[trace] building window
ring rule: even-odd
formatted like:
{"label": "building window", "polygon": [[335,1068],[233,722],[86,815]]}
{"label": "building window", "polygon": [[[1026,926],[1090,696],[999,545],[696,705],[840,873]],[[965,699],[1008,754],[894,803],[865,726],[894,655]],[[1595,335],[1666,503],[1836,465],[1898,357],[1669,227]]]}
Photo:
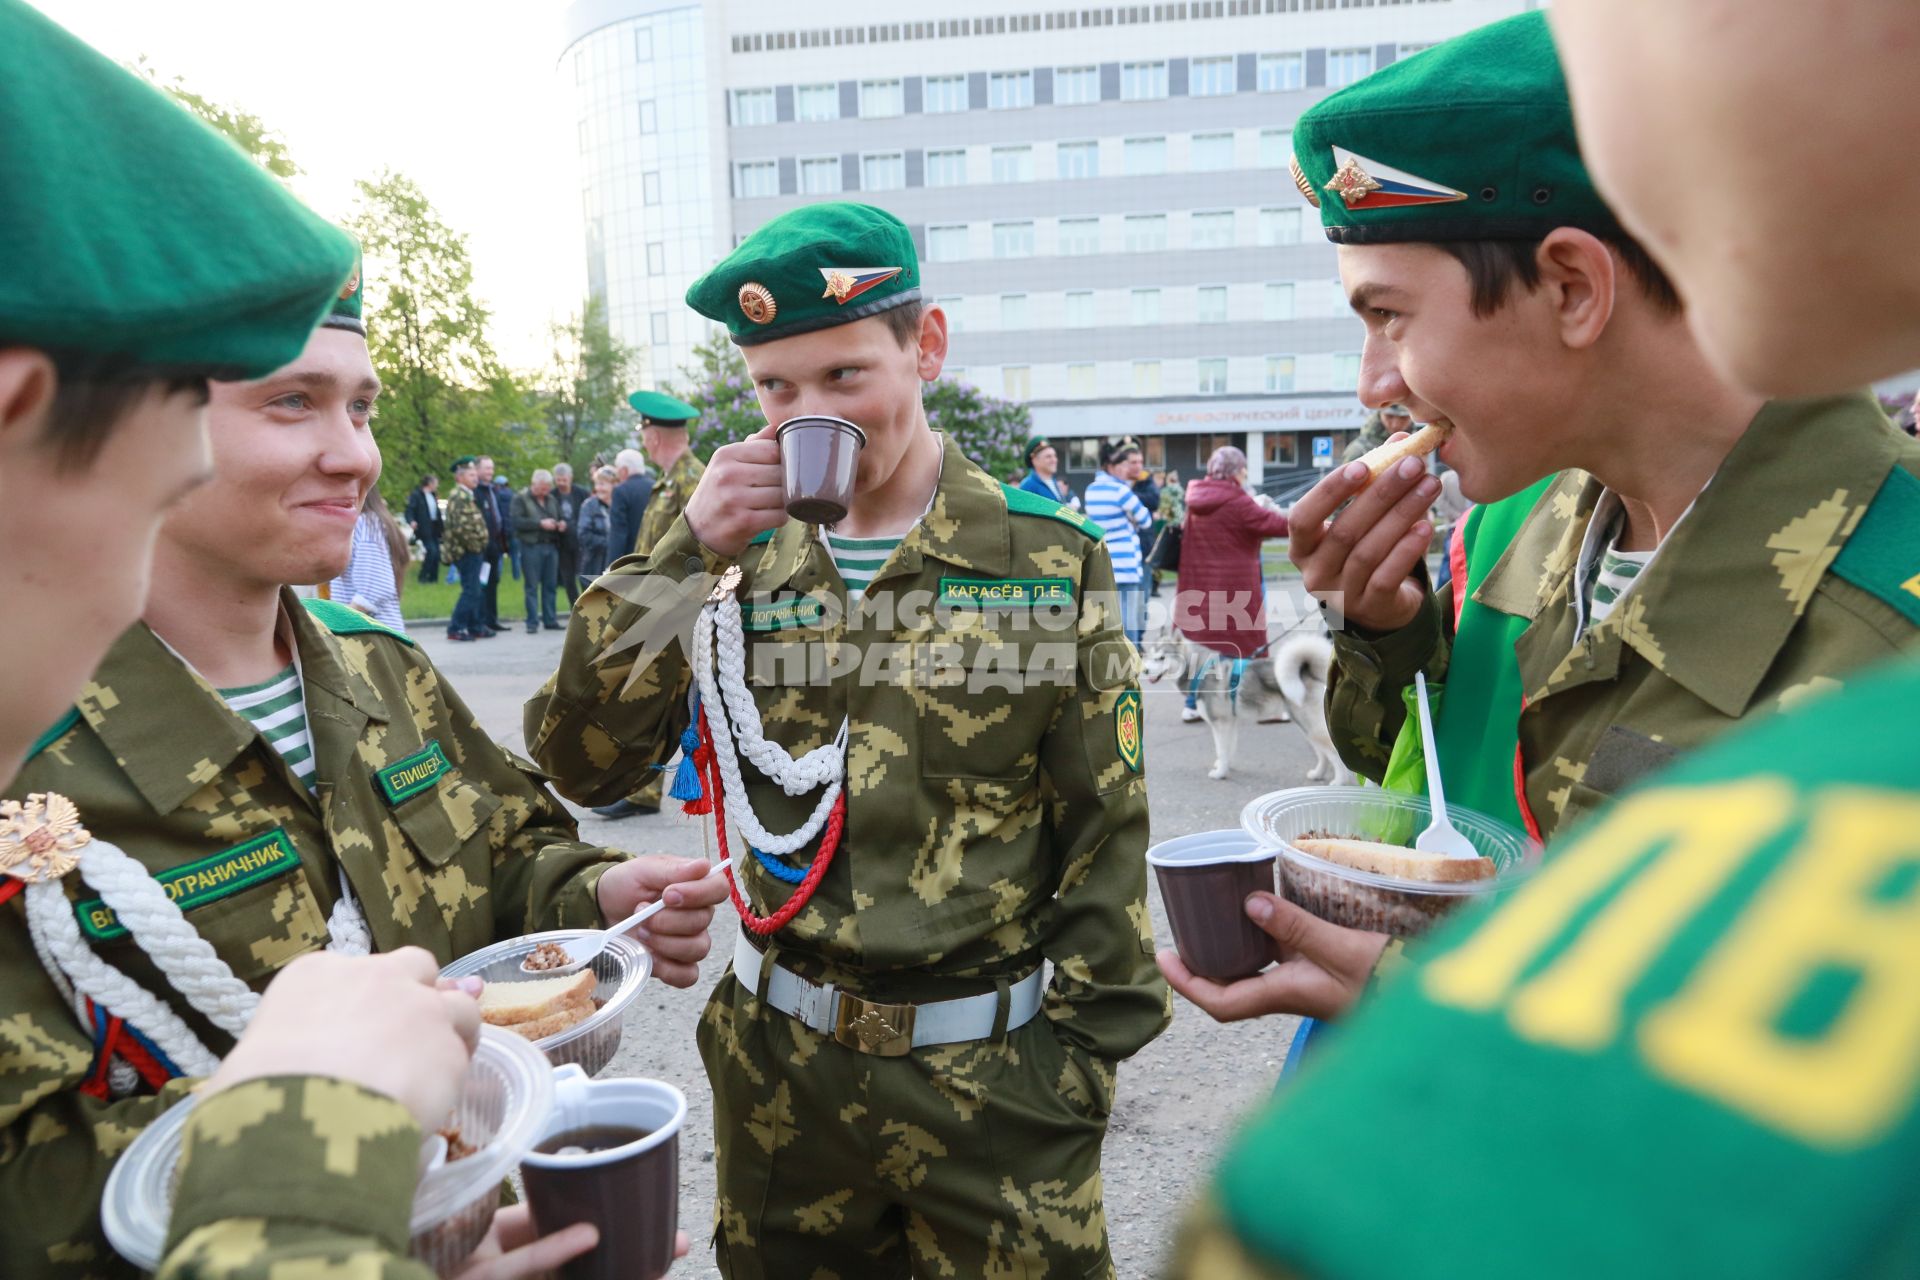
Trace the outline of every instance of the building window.
{"label": "building window", "polygon": [[1059,239],[1059,253],[1068,256],[1097,254],[1100,248],[1099,220],[1095,218],[1078,219],[1061,219],[1058,225]]}
{"label": "building window", "polygon": [[836,84],[799,85],[796,91],[796,116],[798,120],[808,122],[831,121],[839,118],[839,90]]}
{"label": "building window", "polygon": [[1223,358],[1208,358],[1197,361],[1198,379],[1198,393],[1202,395],[1221,395],[1227,392],[1227,360]]}
{"label": "building window", "polygon": [[949,332],[961,332],[965,327],[963,323],[964,297],[960,296],[935,298],[934,304],[944,312],[948,320]]}
{"label": "building window", "polygon": [[1229,211],[1195,212],[1192,216],[1192,247],[1196,249],[1232,248],[1234,241],[1234,213]]}
{"label": "building window", "polygon": [[929,261],[959,261],[968,257],[968,228],[964,225],[947,225],[943,226],[929,226],[927,235]]}
{"label": "building window", "polygon": [[1225,323],[1228,318],[1228,291],[1226,286],[1202,286],[1197,291],[1197,305],[1196,318],[1199,323]]}
{"label": "building window", "polygon": [[646,254],[647,270],[650,275],[660,275],[665,273],[664,242],[649,242],[645,249]]}
{"label": "building window", "polygon": [[1191,168],[1196,171],[1216,171],[1232,169],[1234,161],[1234,135],[1230,132],[1193,135],[1191,147]]}
{"label": "building window", "polygon": [[1131,323],[1136,326],[1157,325],[1161,320],[1161,297],[1160,290],[1156,288],[1131,290]]}
{"label": "building window", "polygon": [[1004,330],[1024,330],[1030,328],[1028,302],[1028,296],[1024,294],[1009,294],[1000,296],[1000,327]]}
{"label": "building window", "polygon": [[1216,96],[1232,94],[1237,90],[1237,75],[1234,57],[1195,58],[1189,63],[1189,95],[1194,96]]}
{"label": "building window", "polygon": [[1025,401],[1031,397],[1031,372],[1029,366],[1004,366],[1003,371],[1003,389],[1004,398],[1014,401]]}
{"label": "building window", "polygon": [[1297,245],[1300,241],[1300,210],[1296,208],[1268,209],[1259,210],[1259,224],[1258,241],[1261,246]]}
{"label": "building window", "polygon": [[1033,79],[1031,71],[993,72],[988,77],[988,109],[1009,109],[1033,106]]}
{"label": "building window", "polygon": [[652,60],[654,55],[653,40],[653,32],[651,27],[643,26],[635,29],[635,60],[639,62],[648,62]]}
{"label": "building window", "polygon": [[1136,396],[1156,396],[1161,394],[1162,379],[1160,361],[1137,361],[1132,363],[1132,394]]}
{"label": "building window", "polygon": [[881,191],[901,189],[905,187],[905,173],[904,154],[897,152],[863,155],[861,159],[861,178],[863,191]]}
{"label": "building window", "polygon": [[1095,323],[1095,294],[1091,291],[1073,291],[1065,294],[1065,325],[1072,328],[1093,327]]}
{"label": "building window", "polygon": [[659,172],[645,172],[642,176],[643,204],[650,206],[656,206],[662,203],[662,186]]}
{"label": "building window", "polygon": [[573,61],[575,73],[576,84],[584,84],[586,79],[585,50],[576,51]]}
{"label": "building window", "polygon": [[1295,390],[1295,357],[1288,355],[1267,356],[1265,363],[1265,390],[1270,393],[1289,393]]}
{"label": "building window", "polygon": [[842,162],[838,156],[803,158],[799,161],[799,186],[801,193],[812,195],[839,193],[842,189]]}
{"label": "building window", "polygon": [[1169,97],[1168,71],[1166,62],[1123,63],[1121,70],[1120,96],[1122,100],[1138,100],[1161,99]]}
{"label": "building window", "polygon": [[1088,67],[1057,68],[1054,83],[1054,100],[1056,105],[1072,105],[1094,103],[1100,100],[1099,72],[1097,67]]}
{"label": "building window", "polygon": [[1263,442],[1263,452],[1265,465],[1270,468],[1290,468],[1298,465],[1297,438],[1292,432],[1276,431],[1266,433]]}
{"label": "building window", "polygon": [[946,366],[943,370],[943,376],[957,383],[966,383],[967,368],[958,366]]}
{"label": "building window", "polygon": [[1402,59],[1434,47],[1433,42],[1414,42],[1412,43],[1401,43],[1398,47],[1398,57]]}
{"label": "building window", "polygon": [[1165,214],[1129,215],[1124,220],[1124,244],[1127,252],[1156,252],[1166,250],[1168,241],[1167,226],[1168,220]]}
{"label": "building window", "polygon": [[1333,389],[1349,391],[1357,389],[1360,367],[1361,355],[1357,352],[1338,352],[1333,354],[1331,384]]}
{"label": "building window", "polygon": [[1035,175],[1033,154],[1031,146],[994,147],[991,152],[991,180],[996,183],[1033,181]]}
{"label": "building window", "polygon": [[947,113],[965,111],[970,107],[968,80],[965,75],[926,77],[923,92],[923,110],[927,113]]}
{"label": "building window", "polygon": [[1143,176],[1166,173],[1166,139],[1162,137],[1127,138],[1123,145],[1124,171],[1128,176]]}
{"label": "building window", "polygon": [[1270,321],[1287,321],[1295,318],[1295,291],[1293,283],[1268,283],[1265,287],[1264,296],[1263,319]]}
{"label": "building window", "polygon": [[657,132],[657,115],[655,103],[651,100],[644,100],[638,103],[638,122],[639,132],[644,135],[649,135]]}
{"label": "building window", "polygon": [[1272,92],[1296,90],[1304,87],[1304,58],[1298,53],[1260,55],[1257,64],[1257,84],[1259,92]]}
{"label": "building window", "polygon": [[1269,129],[1260,132],[1258,163],[1263,168],[1286,168],[1292,156],[1291,130]]}
{"label": "building window", "polygon": [[732,94],[733,115],[732,122],[735,126],[748,126],[772,124],[776,121],[775,98],[774,90],[770,89],[735,89]]}
{"label": "building window", "polygon": [[925,182],[928,187],[964,185],[966,179],[966,154],[964,150],[927,151],[925,159]]}
{"label": "building window", "polygon": [[779,183],[777,161],[738,162],[735,167],[735,189],[737,198],[756,198],[778,195]]}
{"label": "building window", "polygon": [[862,118],[878,118],[901,116],[904,111],[904,99],[902,81],[896,80],[864,81],[859,84],[859,113]]}
{"label": "building window", "polygon": [[1096,366],[1091,363],[1074,363],[1067,365],[1067,395],[1071,398],[1092,398],[1096,393]]}
{"label": "building window", "polygon": [[1326,73],[1328,87],[1337,88],[1351,84],[1371,73],[1373,69],[1373,49],[1363,48],[1330,49],[1327,54]]}
{"label": "building window", "polygon": [[650,330],[653,343],[657,346],[664,346],[670,342],[669,318],[668,313],[660,311],[650,313]]}
{"label": "building window", "polygon": [[1098,143],[1090,141],[1076,142],[1061,142],[1057,147],[1058,177],[1062,179],[1094,178],[1098,176]]}
{"label": "building window", "polygon": [[996,258],[1014,258],[1033,256],[1035,240],[1033,222],[994,223],[992,227],[992,256]]}
{"label": "building window", "polygon": [[578,124],[578,141],[577,148],[580,153],[584,154],[589,149],[589,132],[587,120],[580,120]]}

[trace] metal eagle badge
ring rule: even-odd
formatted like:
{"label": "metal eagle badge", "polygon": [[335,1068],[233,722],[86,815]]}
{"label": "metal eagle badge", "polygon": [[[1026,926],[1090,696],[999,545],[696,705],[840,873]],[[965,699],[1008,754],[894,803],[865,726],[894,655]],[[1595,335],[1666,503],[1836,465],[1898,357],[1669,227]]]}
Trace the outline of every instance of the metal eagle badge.
{"label": "metal eagle badge", "polygon": [[23,801],[0,801],[0,871],[30,884],[61,879],[78,864],[81,852],[92,840],[81,822],[76,805],[58,793],[32,793]]}

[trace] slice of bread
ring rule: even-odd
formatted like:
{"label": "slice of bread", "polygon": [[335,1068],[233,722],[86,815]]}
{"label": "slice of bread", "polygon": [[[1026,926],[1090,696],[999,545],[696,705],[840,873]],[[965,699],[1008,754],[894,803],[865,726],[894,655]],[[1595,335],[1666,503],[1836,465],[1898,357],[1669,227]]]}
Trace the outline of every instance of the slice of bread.
{"label": "slice of bread", "polygon": [[1291,843],[1302,851],[1346,867],[1401,879],[1431,882],[1467,882],[1493,878],[1496,873],[1494,863],[1488,858],[1451,858],[1399,846],[1353,839],[1321,838],[1301,838]]}
{"label": "slice of bread", "polygon": [[546,1018],[564,1008],[585,1002],[591,1010],[593,992],[599,980],[589,968],[576,974],[560,977],[492,982],[487,983],[478,999],[483,1022],[498,1026],[510,1026],[517,1023]]}
{"label": "slice of bread", "polygon": [[1366,453],[1359,460],[1369,468],[1368,485],[1390,467],[1407,457],[1423,457],[1436,451],[1451,434],[1452,428],[1450,424],[1437,425],[1429,424],[1402,439],[1385,443]]}
{"label": "slice of bread", "polygon": [[578,1003],[564,1006],[547,1015],[506,1025],[502,1029],[517,1034],[530,1041],[537,1041],[564,1031],[590,1018],[598,1009],[589,995]]}

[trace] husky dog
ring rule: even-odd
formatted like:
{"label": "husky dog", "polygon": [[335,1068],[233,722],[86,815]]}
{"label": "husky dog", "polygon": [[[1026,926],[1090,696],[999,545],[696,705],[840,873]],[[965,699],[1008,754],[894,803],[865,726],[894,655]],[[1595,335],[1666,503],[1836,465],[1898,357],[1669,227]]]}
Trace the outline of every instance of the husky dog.
{"label": "husky dog", "polygon": [[1316,756],[1307,781],[1346,784],[1355,780],[1336,753],[1328,731],[1324,703],[1334,648],[1326,635],[1299,631],[1279,639],[1271,656],[1248,660],[1235,681],[1235,662],[1194,643],[1170,627],[1148,640],[1142,674],[1144,681],[1153,685],[1176,675],[1181,691],[1195,693],[1202,718],[1207,722],[1214,738],[1215,760],[1208,777],[1218,780],[1228,778],[1242,720],[1270,723],[1291,719],[1305,735]]}

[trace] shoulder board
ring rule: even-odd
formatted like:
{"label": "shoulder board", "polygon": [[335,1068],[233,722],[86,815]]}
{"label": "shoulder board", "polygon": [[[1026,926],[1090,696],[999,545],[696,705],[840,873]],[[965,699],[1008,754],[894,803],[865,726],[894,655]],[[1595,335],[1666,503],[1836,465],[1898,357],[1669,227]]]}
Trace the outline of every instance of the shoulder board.
{"label": "shoulder board", "polygon": [[329,631],[337,635],[372,633],[380,634],[400,641],[410,647],[416,647],[412,638],[348,606],[335,601],[306,597],[302,602],[312,617]]}
{"label": "shoulder board", "polygon": [[1102,527],[1096,522],[1070,507],[1033,493],[1002,483],[1009,512],[1015,514],[1045,517],[1070,526],[1089,538],[1102,541],[1105,535]]}
{"label": "shoulder board", "polygon": [[78,723],[80,716],[77,708],[70,708],[61,718],[35,741],[27,753],[26,760],[30,761],[66,734]]}
{"label": "shoulder board", "polygon": [[1834,574],[1886,602],[1910,621],[1920,626],[1920,479],[1897,465],[1890,473],[1831,566]]}

